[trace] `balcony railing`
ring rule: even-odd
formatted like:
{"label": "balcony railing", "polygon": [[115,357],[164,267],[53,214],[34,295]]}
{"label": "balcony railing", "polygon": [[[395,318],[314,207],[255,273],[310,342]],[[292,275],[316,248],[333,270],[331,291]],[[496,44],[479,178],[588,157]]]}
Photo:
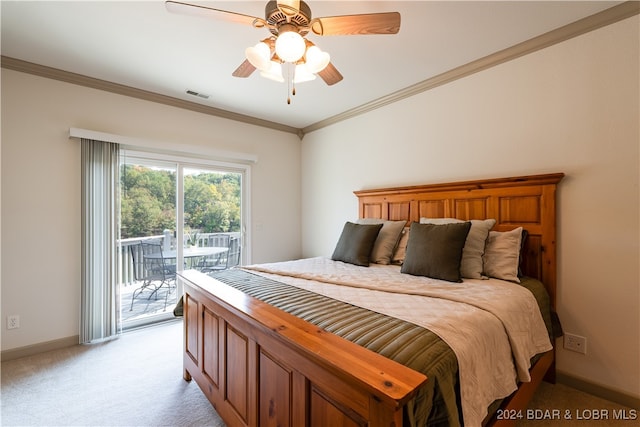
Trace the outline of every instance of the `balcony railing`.
{"label": "balcony railing", "polygon": [[[138,243],[152,241],[161,243],[165,251],[176,249],[176,239],[172,231],[166,231],[161,235],[148,236],[139,238],[130,238],[120,240],[119,250],[118,283],[127,286],[135,283],[135,279],[134,268],[141,268],[141,265],[134,265],[131,253],[131,246],[135,250],[139,250]],[[186,246],[189,240],[195,241],[195,246],[202,247],[228,247],[229,237],[239,237],[241,232],[231,232],[227,233],[198,233],[194,235],[185,234],[182,244]],[[142,277],[142,271],[137,271],[138,277]],[[141,259],[142,253],[135,253]]]}

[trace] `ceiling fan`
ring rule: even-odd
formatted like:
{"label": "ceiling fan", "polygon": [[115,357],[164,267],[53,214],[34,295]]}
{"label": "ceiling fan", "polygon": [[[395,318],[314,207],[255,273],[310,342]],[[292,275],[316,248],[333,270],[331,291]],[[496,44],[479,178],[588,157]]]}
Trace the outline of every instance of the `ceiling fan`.
{"label": "ceiling fan", "polygon": [[352,35],[395,34],[399,31],[401,18],[398,12],[347,15],[312,18],[311,9],[303,0],[279,0],[268,1],[265,7],[265,18],[261,18],[213,8],[170,0],[165,2],[166,8],[169,12],[221,20],[268,29],[271,35],[252,47],[245,49],[246,59],[231,75],[246,78],[258,69],[263,77],[285,82],[282,71],[283,65],[287,72],[287,82],[294,85],[292,92],[295,96],[295,83],[314,79],[316,75],[320,76],[327,85],[334,85],[344,78],[330,61],[329,54],[322,51],[304,36],[310,33],[320,36],[333,35]]}

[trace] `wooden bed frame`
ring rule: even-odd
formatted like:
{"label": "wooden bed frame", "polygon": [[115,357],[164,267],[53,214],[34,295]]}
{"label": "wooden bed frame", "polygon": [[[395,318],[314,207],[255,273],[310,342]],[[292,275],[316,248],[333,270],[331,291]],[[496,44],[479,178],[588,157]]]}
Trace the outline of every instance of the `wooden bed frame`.
{"label": "wooden bed frame", "polygon": [[[228,426],[402,426],[403,408],[426,380],[425,376],[247,295],[200,272],[189,270],[177,274],[184,288],[184,379],[194,379]],[[463,219],[496,218],[495,230],[504,231],[522,226],[530,233],[523,251],[522,266],[525,274],[540,279],[547,287],[554,309],[556,292],[556,223],[555,200],[556,187],[564,174],[553,174],[384,189],[356,191],[359,202],[359,216],[395,220],[418,221],[420,217],[449,217]],[[520,384],[520,388],[501,405],[502,410],[524,410],[543,378],[554,381],[554,350],[544,354],[531,369],[532,382]],[[488,425],[515,425],[516,419],[500,419],[490,416],[484,422]],[[499,412],[504,415],[518,412]]]}

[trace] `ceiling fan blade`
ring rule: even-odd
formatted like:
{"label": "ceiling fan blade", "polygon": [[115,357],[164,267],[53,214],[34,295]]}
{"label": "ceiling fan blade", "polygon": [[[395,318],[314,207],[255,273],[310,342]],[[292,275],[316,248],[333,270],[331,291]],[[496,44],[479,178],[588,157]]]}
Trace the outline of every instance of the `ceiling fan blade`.
{"label": "ceiling fan blade", "polygon": [[263,27],[268,24],[264,19],[238,13],[191,4],[174,1],[166,1],[165,4],[167,11],[178,14],[202,17],[212,19],[221,20],[234,23],[249,25],[259,28]]}
{"label": "ceiling fan blade", "polygon": [[334,67],[331,61],[324,69],[317,73],[325,82],[329,86],[333,85],[341,81],[343,77],[339,71]]}
{"label": "ceiling fan blade", "polygon": [[399,31],[401,19],[399,12],[387,12],[382,13],[351,15],[324,17],[312,19],[310,23],[311,30],[318,35],[358,35],[381,34],[395,34]]}
{"label": "ceiling fan blade", "polygon": [[248,60],[246,60],[231,74],[235,77],[246,78],[250,76],[256,69]]}

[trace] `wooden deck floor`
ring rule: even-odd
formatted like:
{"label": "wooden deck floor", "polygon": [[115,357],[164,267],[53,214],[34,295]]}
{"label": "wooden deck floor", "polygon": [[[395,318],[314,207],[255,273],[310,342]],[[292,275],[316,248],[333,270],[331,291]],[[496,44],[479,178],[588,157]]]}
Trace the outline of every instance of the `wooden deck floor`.
{"label": "wooden deck floor", "polygon": [[[168,288],[164,287],[152,295],[152,289],[146,289],[140,294],[137,293],[132,305],[132,298],[133,292],[139,287],[139,283],[121,287],[120,291],[121,303],[121,319],[125,328],[127,322],[141,320],[148,317],[161,314],[172,313],[178,299],[175,286],[172,287],[167,297]],[[166,308],[165,305],[165,296],[167,296]]]}

